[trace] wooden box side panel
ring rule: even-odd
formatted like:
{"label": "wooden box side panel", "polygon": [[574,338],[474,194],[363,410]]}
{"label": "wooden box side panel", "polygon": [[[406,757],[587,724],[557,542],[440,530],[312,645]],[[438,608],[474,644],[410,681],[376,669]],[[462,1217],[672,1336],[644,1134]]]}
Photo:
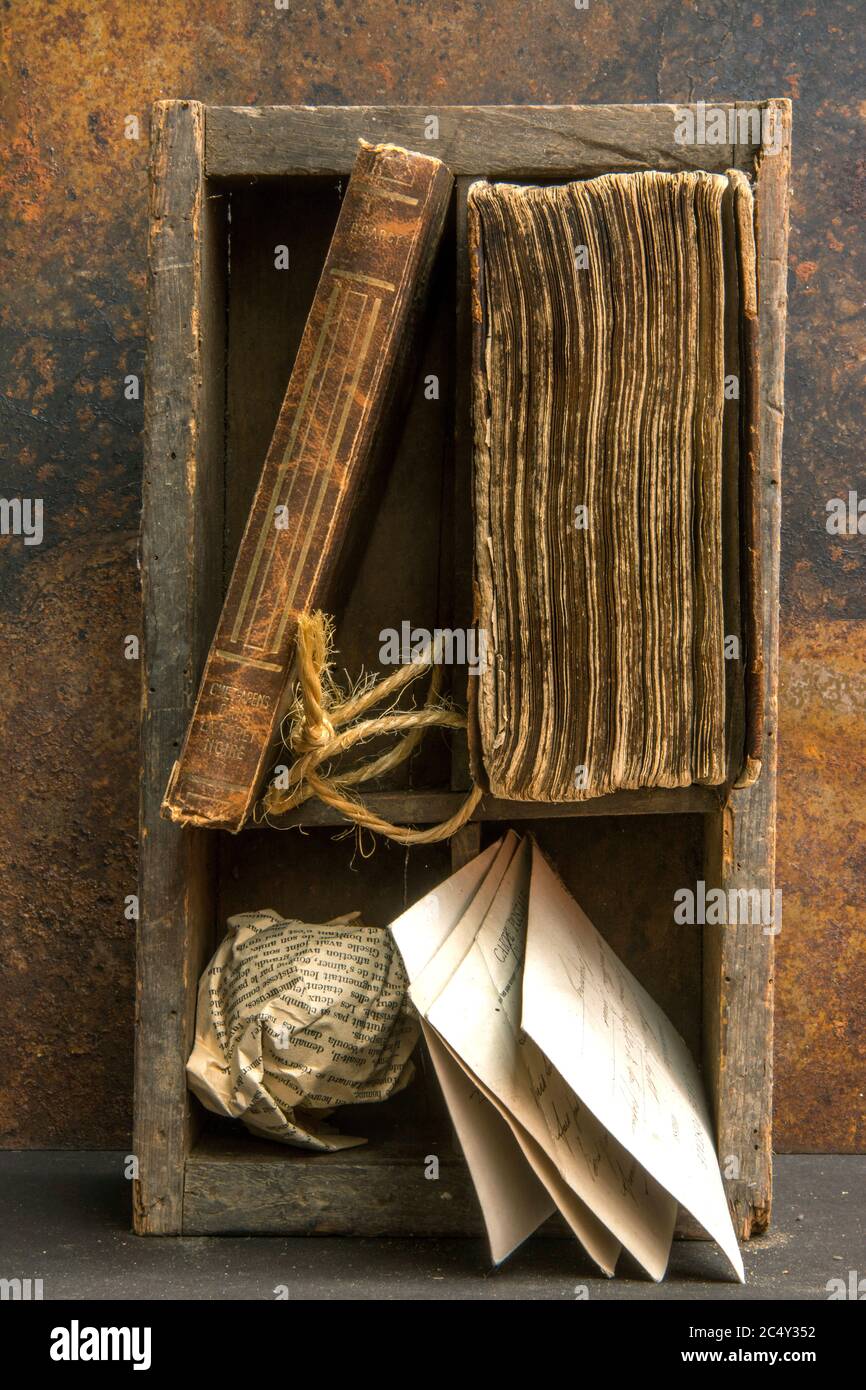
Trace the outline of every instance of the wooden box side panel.
{"label": "wooden box side panel", "polygon": [[163,821],[158,813],[168,774],[190,715],[221,592],[223,441],[224,232],[220,202],[208,200],[204,172],[204,108],[193,101],[157,103],[153,118],[149,275],[148,356],[145,404],[145,453],[141,555],[144,617],[139,893],[137,952],[134,1151],[140,1167],[134,1186],[134,1226],[139,1233],[173,1233],[182,1229],[183,1159],[191,1145],[193,1121],[185,1082],[185,1063],[192,1041],[197,982],[213,936],[213,840]]}
{"label": "wooden box side panel", "polygon": [[[774,909],[776,799],[779,561],[787,245],[791,126],[791,103],[779,101],[766,104],[776,112],[778,150],[760,154],[757,164],[756,225],[759,300],[761,557],[763,574],[764,724],[762,771],[754,786],[733,790],[722,813],[707,818],[706,880],[730,893],[766,892]],[[719,1150],[736,1229],[744,1240],[768,1228],[772,1189],[772,1130],[773,940],[778,922],[704,927],[704,1066],[714,1112]]]}
{"label": "wooden box side panel", "polygon": [[[456,177],[581,178],[612,171],[705,169],[714,172],[753,167],[755,147],[737,140],[717,144],[697,143],[683,139],[683,112],[697,113],[696,106],[665,104],[568,106],[278,107],[208,107],[206,161],[210,178],[282,177],[306,173],[342,175],[350,173],[360,137],[370,141],[389,141],[444,159]],[[726,131],[737,130],[737,111],[754,111],[754,102],[713,103],[725,115]]]}

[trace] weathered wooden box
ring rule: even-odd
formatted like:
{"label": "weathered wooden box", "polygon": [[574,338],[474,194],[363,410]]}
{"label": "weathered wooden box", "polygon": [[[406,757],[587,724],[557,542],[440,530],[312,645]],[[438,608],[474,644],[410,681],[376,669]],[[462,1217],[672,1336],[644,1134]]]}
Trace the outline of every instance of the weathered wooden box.
{"label": "weathered wooden box", "polygon": [[[354,1112],[345,1129],[370,1136],[369,1146],[334,1155],[310,1155],[259,1142],[206,1114],[187,1092],[184,1067],[192,1042],[197,980],[230,913],[268,906],[313,922],[361,906],[368,921],[385,923],[494,834],[500,821],[531,826],[596,924],[672,1018],[704,1066],[735,1225],[744,1238],[767,1227],[771,1197],[772,936],[759,925],[684,927],[673,922],[673,892],[701,879],[726,888],[774,888],[777,595],[790,109],[785,101],[762,103],[776,118],[774,151],[753,143],[679,144],[682,109],[664,106],[465,108],[217,108],[180,100],[154,110],[142,569],[145,616],[136,1066],[135,1227],[141,1233],[477,1234],[478,1208],[433,1080],[425,1073],[398,1099]],[[334,819],[325,808],[305,810],[304,829],[253,829],[236,836],[180,828],[160,818],[159,803],[189,717],[228,574],[360,136],[427,150],[446,160],[457,177],[456,211],[436,268],[433,315],[417,377],[438,376],[438,400],[417,388],[351,600],[338,625],[341,665],[375,664],[378,631],[407,619],[430,626],[465,625],[470,544],[465,194],[474,176],[559,181],[617,169],[743,168],[755,179],[760,307],[760,494],[765,680],[763,771],[751,788],[624,794],[562,808],[486,803],[452,844],[406,850],[382,842],[369,859],[354,853],[350,837],[335,841]],[[400,783],[374,795],[387,814],[410,823],[435,822],[456,808],[466,784],[465,761],[435,734]],[[440,1181],[424,1179],[429,1154],[440,1156]],[[720,106],[735,133],[741,106]],[[280,246],[288,249],[288,272],[276,269]]]}

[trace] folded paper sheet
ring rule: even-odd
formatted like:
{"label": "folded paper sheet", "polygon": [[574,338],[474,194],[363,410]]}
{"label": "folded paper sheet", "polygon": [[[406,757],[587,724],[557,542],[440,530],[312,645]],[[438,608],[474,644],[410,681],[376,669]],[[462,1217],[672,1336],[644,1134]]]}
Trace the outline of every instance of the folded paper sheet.
{"label": "folded paper sheet", "polygon": [[700,1081],[689,1052],[665,1016],[612,952],[549,867],[535,844],[510,833],[391,925],[410,977],[410,990],[480,1199],[495,1262],[502,1260],[556,1208],[601,1268],[612,1274],[621,1246],[627,1248],[652,1277],[660,1280],[668,1262],[678,1202],[682,1202],[721,1246],[741,1280],[744,1272],[725,1198]]}
{"label": "folded paper sheet", "polygon": [[227,933],[199,983],[195,1046],[187,1065],[188,1085],[209,1110],[242,1120],[252,1132],[290,1145],[328,1152],[363,1144],[366,1140],[339,1134],[322,1120],[336,1107],[383,1100],[406,1085],[414,1071],[410,1059],[419,1031],[407,1008],[405,972],[388,931],[362,925],[355,914],[316,926],[282,918],[268,910],[230,917]]}

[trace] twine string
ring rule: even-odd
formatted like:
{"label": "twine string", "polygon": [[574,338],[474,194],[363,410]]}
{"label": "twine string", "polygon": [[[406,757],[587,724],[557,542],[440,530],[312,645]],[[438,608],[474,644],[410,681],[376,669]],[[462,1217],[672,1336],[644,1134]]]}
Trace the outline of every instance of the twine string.
{"label": "twine string", "polygon": [[[459,809],[448,820],[422,830],[391,824],[344,790],[382,775],[408,759],[430,727],[466,729],[467,716],[440,701],[441,674],[429,645],[423,653],[382,680],[375,680],[344,698],[329,673],[334,627],[321,611],[299,617],[297,640],[297,666],[300,695],[288,717],[289,733],[284,741],[296,758],[288,772],[286,788],[270,785],[261,802],[261,812],[265,819],[281,816],[315,796],[341,813],[347,820],[403,844],[430,844],[449,838],[470,819],[483,794],[480,788],[474,786]],[[392,749],[345,771],[322,776],[320,765],[332,762],[359,742],[382,735],[402,734]],[[429,669],[431,676],[424,706],[405,711],[381,713],[371,718],[360,717],[387,699],[393,702],[406,686]]]}

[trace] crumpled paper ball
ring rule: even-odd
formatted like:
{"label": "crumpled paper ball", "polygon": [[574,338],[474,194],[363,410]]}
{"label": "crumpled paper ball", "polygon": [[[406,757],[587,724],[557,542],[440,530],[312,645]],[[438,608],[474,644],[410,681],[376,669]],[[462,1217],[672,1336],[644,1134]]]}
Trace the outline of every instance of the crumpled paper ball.
{"label": "crumpled paper ball", "polygon": [[407,1085],[415,1070],[410,1059],[419,1032],[407,995],[408,982],[399,953],[388,930],[362,925],[357,912],[319,925],[284,919],[271,909],[230,917],[227,933],[201,979],[198,992],[195,1045],[186,1067],[190,1088],[209,1110],[241,1120],[255,1134],[308,1149],[332,1151],[365,1143],[365,1139],[341,1135],[321,1121],[337,1107],[384,1100]]}

